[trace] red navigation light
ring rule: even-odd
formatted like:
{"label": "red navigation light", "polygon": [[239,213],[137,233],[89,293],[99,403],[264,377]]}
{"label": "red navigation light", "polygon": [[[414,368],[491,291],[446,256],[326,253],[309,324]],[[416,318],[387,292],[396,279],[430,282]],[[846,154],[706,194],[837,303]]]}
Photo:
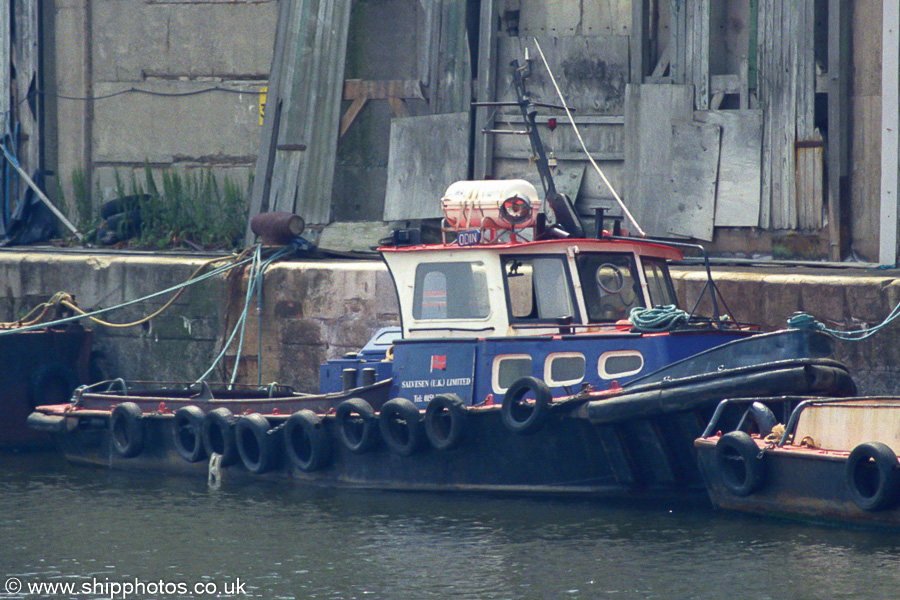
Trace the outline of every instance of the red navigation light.
{"label": "red navigation light", "polygon": [[557,126],[557,119],[552,117],[548,119],[548,126],[552,133],[553,130],[554,131]]}

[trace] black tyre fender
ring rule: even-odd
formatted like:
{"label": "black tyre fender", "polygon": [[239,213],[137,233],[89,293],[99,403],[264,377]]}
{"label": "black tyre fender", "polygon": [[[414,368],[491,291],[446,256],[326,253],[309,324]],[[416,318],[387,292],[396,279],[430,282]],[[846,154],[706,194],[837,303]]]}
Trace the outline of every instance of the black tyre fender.
{"label": "black tyre fender", "polygon": [[395,398],[385,402],[381,409],[378,421],[381,435],[386,445],[394,452],[403,456],[410,456],[419,449],[425,436],[421,413],[414,403],[404,398]]}
{"label": "black tyre fender", "polygon": [[33,409],[38,406],[53,404],[59,404],[68,402],[74,390],[78,385],[79,381],[78,375],[72,367],[61,363],[50,363],[42,366],[35,370],[29,381],[29,400],[30,408]]}
{"label": "black tyre fender", "polygon": [[242,462],[249,472],[260,474],[269,471],[276,462],[277,454],[277,448],[274,437],[269,433],[271,426],[268,421],[262,414],[253,413],[240,418],[235,425],[235,438],[238,451]]}
{"label": "black tyre fender", "polygon": [[221,455],[221,466],[230,466],[238,460],[239,456],[236,444],[234,425],[236,420],[231,411],[221,406],[209,412],[204,417],[202,423],[202,435],[204,449],[208,457],[215,453]]}
{"label": "black tyre fender", "polygon": [[339,440],[349,450],[355,453],[363,453],[369,451],[377,444],[378,436],[378,426],[374,410],[368,402],[360,398],[350,398],[340,403],[336,409],[335,420],[335,427]]}
{"label": "black tyre fender", "polygon": [[[516,433],[522,434],[533,433],[541,428],[549,414],[549,409],[552,397],[549,387],[542,381],[530,375],[516,380],[507,390],[504,396],[501,408],[501,414],[503,422],[508,429]],[[525,396],[531,392],[534,397],[534,402],[527,401]]]}
{"label": "black tyre fender", "polygon": [[867,511],[878,511],[893,507],[900,498],[900,463],[894,451],[888,446],[879,442],[867,442],[858,445],[850,452],[845,468],[845,478],[850,498],[861,509]]}
{"label": "black tyre fender", "polygon": [[110,438],[115,451],[124,458],[134,457],[142,452],[144,445],[144,433],[142,420],[142,412],[139,406],[132,402],[124,402],[116,406],[112,411],[109,424],[110,430]]}
{"label": "black tyre fender", "polygon": [[733,431],[722,436],[717,443],[715,449],[715,469],[723,485],[728,491],[737,496],[747,496],[760,489],[765,480],[765,466],[763,461],[760,457],[760,450],[749,434],[742,431]]}
{"label": "black tyre fender", "polygon": [[185,406],[178,409],[175,413],[173,421],[173,440],[177,453],[186,461],[192,463],[202,460],[206,455],[203,439],[202,428],[204,417],[203,411],[198,406]]}
{"label": "black tyre fender", "polygon": [[283,434],[287,456],[293,465],[305,472],[312,472],[323,468],[330,462],[332,455],[332,443],[329,435],[322,422],[320,417],[310,410],[305,409],[292,414],[285,423]]}
{"label": "black tyre fender", "polygon": [[426,435],[432,446],[438,450],[449,450],[457,448],[466,435],[467,426],[468,410],[461,398],[454,394],[442,394],[434,397],[427,406],[424,417],[424,424]]}

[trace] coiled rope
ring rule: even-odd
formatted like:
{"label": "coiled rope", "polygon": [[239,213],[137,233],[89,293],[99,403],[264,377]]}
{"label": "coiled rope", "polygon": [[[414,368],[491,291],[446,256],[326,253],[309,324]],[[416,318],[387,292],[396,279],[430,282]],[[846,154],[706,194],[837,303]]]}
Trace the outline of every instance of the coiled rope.
{"label": "coiled rope", "polygon": [[689,316],[687,312],[678,308],[674,305],[659,306],[661,307],[647,308],[638,306],[631,309],[629,319],[636,330],[643,332],[661,332],[670,331],[687,323]]}
{"label": "coiled rope", "polygon": [[898,304],[882,322],[874,326],[859,330],[851,331],[842,331],[829,328],[812,316],[804,312],[797,312],[787,321],[788,327],[795,329],[818,330],[827,333],[840,340],[845,341],[861,341],[873,335],[878,332],[900,316],[900,304]]}

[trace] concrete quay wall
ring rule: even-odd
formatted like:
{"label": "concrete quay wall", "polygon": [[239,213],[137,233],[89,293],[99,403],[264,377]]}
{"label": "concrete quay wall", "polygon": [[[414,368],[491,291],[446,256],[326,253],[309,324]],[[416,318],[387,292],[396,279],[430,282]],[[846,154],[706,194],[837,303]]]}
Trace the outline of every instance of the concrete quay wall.
{"label": "concrete quay wall", "polygon": [[[261,311],[254,296],[248,311],[237,380],[249,383],[277,381],[307,392],[318,388],[318,364],[360,348],[379,327],[398,323],[397,303],[391,279],[381,261],[292,261],[273,264],[266,273]],[[144,324],[125,328],[90,325],[94,330],[95,366],[107,376],[133,380],[178,381],[197,379],[211,366],[244,309],[247,275],[236,270],[189,287],[168,309]],[[738,320],[758,323],[766,330],[781,329],[796,311],[808,312],[833,329],[859,329],[880,323],[900,301],[900,271],[716,268],[713,274],[730,314]],[[69,292],[83,310],[89,311],[119,305],[184,283],[208,259],[152,255],[76,254],[0,251],[0,321],[14,321],[58,292]],[[892,324],[863,342],[836,342],[837,357],[850,367],[862,394],[900,393],[900,328]],[[706,274],[695,268],[673,269],[677,292],[684,308],[693,306],[703,289]],[[172,295],[168,294],[105,314],[100,318],[117,323],[133,322],[160,309]],[[229,377],[239,348],[236,341],[226,350],[223,361]],[[221,365],[212,380],[222,380],[224,374]],[[708,313],[708,299],[703,299],[700,311]]]}

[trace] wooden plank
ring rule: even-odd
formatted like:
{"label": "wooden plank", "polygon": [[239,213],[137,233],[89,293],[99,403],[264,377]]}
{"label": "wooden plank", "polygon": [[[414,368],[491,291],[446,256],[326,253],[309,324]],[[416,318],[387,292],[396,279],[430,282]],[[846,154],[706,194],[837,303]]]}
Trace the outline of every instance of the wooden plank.
{"label": "wooden plank", "polygon": [[773,125],[773,119],[769,118],[771,99],[768,94],[772,87],[770,72],[771,68],[768,63],[770,52],[769,41],[771,37],[771,0],[758,0],[757,71],[758,97],[763,113],[763,122],[764,126],[762,146],[762,153],[760,213],[760,227],[768,229],[771,225],[771,201],[772,159],[771,145]]}
{"label": "wooden plank", "polygon": [[694,120],[721,127],[721,143],[718,178],[716,188],[714,225],[718,227],[758,227],[760,210],[762,140],[763,123],[762,110],[742,111],[713,111],[695,112]]}
{"label": "wooden plank", "polygon": [[695,28],[697,32],[695,40],[695,57],[696,65],[694,71],[695,99],[695,105],[698,110],[706,110],[709,106],[709,55],[710,33],[710,0],[699,0],[695,20]]}
{"label": "wooden plank", "polygon": [[[16,158],[25,172],[31,174],[42,169],[40,151],[42,133],[39,118],[43,102],[41,96],[35,92],[35,97],[30,97],[32,89],[36,90],[40,88],[39,21],[38,3],[24,0],[12,0],[13,14],[17,36],[13,39],[12,56],[16,75],[14,86],[14,108],[16,123],[19,129],[19,145]],[[7,11],[10,3],[6,3]],[[3,67],[8,70],[8,64]]]}
{"label": "wooden plank", "polygon": [[847,81],[849,65],[847,46],[849,46],[847,23],[850,11],[846,0],[829,0],[828,9],[829,18],[828,23],[828,145],[827,150],[828,170],[828,207],[829,259],[836,262],[841,260],[843,249],[841,230],[842,176],[847,175],[849,168],[848,153],[847,92]]}
{"label": "wooden plank", "polygon": [[822,223],[824,156],[824,143],[817,131],[813,138],[805,143],[799,143],[796,152],[796,180],[798,204],[798,228],[806,230],[816,230],[821,229]]}
{"label": "wooden plank", "polygon": [[438,51],[432,72],[434,76],[429,97],[431,112],[435,114],[456,112],[469,110],[471,99],[471,61],[466,26],[466,3],[455,0],[442,0],[440,7],[441,12]]}
{"label": "wooden plank", "polygon": [[[636,4],[647,4],[646,0],[597,0],[597,1],[581,3],[581,31],[583,35],[603,35],[607,34],[626,35],[637,35],[633,28],[634,9]],[[649,31],[645,29],[643,36],[649,41]]]}
{"label": "wooden plank", "polygon": [[[497,58],[497,39],[496,24],[499,19],[497,1],[492,0],[481,3],[479,27],[479,45],[475,92],[475,99],[480,102],[496,101],[496,79],[494,75],[499,69]],[[475,131],[473,166],[475,179],[483,179],[493,174],[493,136],[480,133],[481,129],[490,129],[494,127],[489,118],[494,110],[487,107],[476,107],[475,112]]]}
{"label": "wooden plank", "polygon": [[467,178],[468,162],[469,112],[465,112],[392,119],[391,128],[384,216],[385,221],[398,220],[436,218],[441,216],[440,199],[451,183]]}
{"label": "wooden plank", "polygon": [[11,35],[10,10],[0,10],[0,62],[3,66],[2,72],[0,72],[0,110],[4,114],[8,114],[10,109],[11,83],[9,66],[12,62],[11,47]]}
{"label": "wooden plank", "polygon": [[687,22],[686,9],[686,3],[681,0],[670,0],[671,30],[670,29],[669,43],[672,48],[670,56],[671,65],[670,70],[673,83],[680,84],[684,84],[686,80],[685,69],[685,47],[687,42],[686,35],[687,31],[686,26]]}
{"label": "wooden plank", "polygon": [[293,4],[292,0],[285,0],[279,4],[279,14],[276,29],[272,65],[270,69],[267,101],[269,108],[264,115],[260,143],[260,147],[254,171],[254,178],[250,201],[249,217],[244,239],[245,246],[251,245],[256,239],[250,228],[249,218],[269,210],[271,182],[276,160],[276,147],[284,101],[281,89],[285,66],[284,62]]}
{"label": "wooden plank", "polygon": [[[537,38],[569,107],[575,109],[577,115],[621,115],[625,90],[629,71],[629,40],[624,36],[571,36],[556,38]],[[512,60],[518,60],[522,65],[527,47],[529,56],[537,56],[537,52],[530,38],[512,37],[499,37],[498,42],[498,89],[506,92],[499,100],[516,101],[514,90],[510,86],[511,77],[508,66]],[[534,66],[535,76],[528,83],[528,93],[534,101],[559,105],[558,96],[540,61]]]}
{"label": "wooden plank", "polygon": [[649,52],[649,3],[645,0],[632,0],[630,47],[631,56],[630,65],[630,82],[637,84],[643,83],[644,76],[648,74],[650,61]]}
{"label": "wooden plank", "polygon": [[308,224],[324,224],[330,220],[332,191],[343,89],[344,65],[351,3],[316,0],[295,0],[290,7],[289,29],[283,38],[286,45],[277,93],[283,104],[275,146],[308,147],[307,152],[277,152],[271,178],[268,209],[295,212],[302,215]]}
{"label": "wooden plank", "polygon": [[717,125],[688,121],[676,121],[671,124],[672,130],[672,154],[673,160],[670,164],[672,186],[669,215],[666,220],[666,233],[685,236],[708,241],[713,239],[716,182],[718,169],[721,129]]}
{"label": "wooden plank", "polygon": [[628,192],[627,204],[642,228],[650,235],[669,235],[667,221],[673,209],[670,200],[672,189],[672,163],[677,158],[673,155],[672,140],[673,132],[672,123],[676,121],[690,121],[693,114],[693,87],[687,86],[645,84],[641,86],[629,86],[631,93],[626,106],[625,139],[627,144],[625,155],[625,169],[628,179]]}
{"label": "wooden plank", "polygon": [[894,265],[897,261],[897,243],[898,189],[898,163],[900,163],[900,137],[898,133],[900,118],[897,111],[900,104],[900,5],[895,2],[885,2],[883,6],[882,35],[882,91],[881,154],[881,194],[879,244],[879,262],[884,265]]}

